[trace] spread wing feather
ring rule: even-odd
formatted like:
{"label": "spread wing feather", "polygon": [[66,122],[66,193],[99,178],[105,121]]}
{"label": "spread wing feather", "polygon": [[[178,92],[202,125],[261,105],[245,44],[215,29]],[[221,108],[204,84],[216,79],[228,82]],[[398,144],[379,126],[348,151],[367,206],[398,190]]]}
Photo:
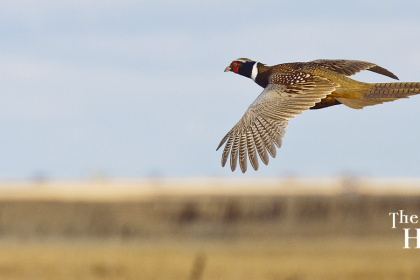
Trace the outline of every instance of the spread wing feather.
{"label": "spread wing feather", "polygon": [[255,125],[251,127],[255,142],[255,145],[259,155],[264,164],[267,165],[269,161],[269,158],[262,140],[260,135],[257,130],[256,126]]}
{"label": "spread wing feather", "polygon": [[[255,144],[254,137],[252,132],[252,128],[249,130],[248,130],[246,134],[247,138],[247,146],[248,154],[250,161],[251,164],[254,169],[254,170],[258,170],[258,166],[259,166],[258,162],[258,158],[256,154]],[[246,168],[245,169],[246,171]]]}
{"label": "spread wing feather", "polygon": [[[226,139],[228,138],[229,140],[227,142],[222,154],[222,167],[224,167],[226,163],[229,156],[229,154],[234,137],[234,135],[230,135],[228,134]],[[223,142],[226,141],[225,139]],[[219,147],[221,146],[220,144]]]}
{"label": "spread wing feather", "polygon": [[398,77],[394,74],[386,69],[379,66],[373,63],[363,61],[353,60],[334,60],[321,59],[315,60],[310,62],[315,63],[322,67],[338,72],[347,76],[350,76],[364,70],[368,70],[373,72],[387,76],[392,78],[398,80]]}
{"label": "spread wing feather", "polygon": [[238,154],[239,144],[241,136],[242,135],[238,134],[236,135],[235,135],[231,151],[231,155],[230,162],[232,171],[234,171],[236,168],[238,160]]}
{"label": "spread wing feather", "polygon": [[245,133],[241,135],[239,146],[239,161],[242,172],[245,172],[247,169],[247,151],[246,147],[247,143],[247,134]]}
{"label": "spread wing feather", "polygon": [[[236,170],[238,159],[241,170],[244,174],[247,169],[247,154],[254,170],[258,169],[258,161],[257,152],[263,163],[267,165],[269,161],[268,153],[274,158],[276,155],[276,146],[280,149],[288,122],[288,120],[305,111],[324,98],[334,90],[336,86],[330,81],[325,78],[315,76],[305,82],[294,84],[292,89],[280,84],[270,83],[263,91],[260,95],[249,107],[242,118],[229,132],[222,140],[218,146],[217,150],[226,142],[222,157],[222,166],[225,165],[230,153],[230,163],[232,171]],[[276,80],[271,77],[270,81]]]}

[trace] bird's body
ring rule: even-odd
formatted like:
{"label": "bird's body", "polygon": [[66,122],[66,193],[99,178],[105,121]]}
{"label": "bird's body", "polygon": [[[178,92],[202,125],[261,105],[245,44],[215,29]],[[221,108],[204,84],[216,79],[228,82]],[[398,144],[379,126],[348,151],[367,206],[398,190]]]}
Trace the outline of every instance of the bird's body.
{"label": "bird's body", "polygon": [[264,89],[260,95],[250,106],[243,117],[222,140],[217,150],[226,142],[222,157],[222,166],[224,166],[230,154],[230,161],[232,172],[236,168],[238,160],[243,173],[247,168],[247,153],[254,170],[258,169],[257,153],[266,165],[268,161],[268,153],[274,158],[276,154],[275,145],[280,148],[288,120],[308,109],[318,109],[340,104],[356,109],[360,109],[364,107],[379,104],[420,93],[420,83],[363,83],[347,77],[363,70],[367,70],[398,79],[393,73],[373,63],[353,60],[317,60],[305,63],[299,62],[268,66],[248,59],[242,58],[234,61],[225,69],[252,79]]}

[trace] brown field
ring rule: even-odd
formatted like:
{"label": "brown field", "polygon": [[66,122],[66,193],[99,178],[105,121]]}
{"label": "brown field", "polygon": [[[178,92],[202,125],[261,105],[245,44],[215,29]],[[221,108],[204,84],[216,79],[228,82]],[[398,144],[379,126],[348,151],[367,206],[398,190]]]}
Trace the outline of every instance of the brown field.
{"label": "brown field", "polygon": [[234,279],[262,279],[275,280],[286,279],[290,280],[307,279],[420,279],[420,251],[402,249],[402,240],[393,238],[318,238],[312,239],[288,238],[267,240],[257,239],[241,239],[229,241],[191,241],[187,240],[128,243],[98,242],[80,242],[74,243],[52,242],[8,243],[3,242],[0,246],[0,279],[41,279],[45,280],[52,279],[167,279],[201,279],[205,280]]}
{"label": "brown field", "polygon": [[415,228],[417,225],[399,225],[393,230],[389,213],[403,209],[408,214],[420,214],[419,184],[415,180],[393,181],[378,183],[335,181],[262,180],[250,183],[232,180],[212,180],[207,181],[153,180],[138,182],[75,182],[71,183],[41,182],[24,183],[16,182],[0,184],[0,279],[185,279],[192,280],[247,279],[288,280],[313,279],[420,279],[420,249],[414,249],[416,240],[411,240],[412,249],[403,249],[404,243],[403,227]]}

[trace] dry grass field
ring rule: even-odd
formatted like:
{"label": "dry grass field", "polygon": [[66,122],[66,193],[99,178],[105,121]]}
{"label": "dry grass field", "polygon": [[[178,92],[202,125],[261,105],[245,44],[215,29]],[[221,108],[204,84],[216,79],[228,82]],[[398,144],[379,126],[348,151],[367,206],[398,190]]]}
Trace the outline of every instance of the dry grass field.
{"label": "dry grass field", "polygon": [[[386,185],[377,181],[371,184],[329,180],[314,181],[266,180],[247,182],[211,179],[203,182],[197,180],[183,181],[113,182],[68,183],[46,182],[16,182],[0,184],[0,279],[60,280],[75,279],[134,279],[239,280],[368,279],[420,279],[420,249],[403,249],[404,239],[401,225],[396,229],[391,229],[390,211],[404,210],[409,214],[420,214],[419,184],[415,181],[388,181]],[[414,247],[416,241],[409,243]]]}
{"label": "dry grass field", "polygon": [[41,280],[58,279],[62,280],[101,279],[166,279],[241,280],[283,280],[318,279],[322,280],[349,279],[359,280],[366,279],[420,279],[420,251],[402,249],[402,241],[394,238],[365,238],[357,239],[335,238],[298,239],[290,238],[283,240],[279,239],[265,240],[254,239],[250,240],[243,239],[220,242],[213,240],[192,241],[186,240],[125,243],[102,242],[85,242],[70,243],[62,242],[0,243],[0,279],[16,279]]}

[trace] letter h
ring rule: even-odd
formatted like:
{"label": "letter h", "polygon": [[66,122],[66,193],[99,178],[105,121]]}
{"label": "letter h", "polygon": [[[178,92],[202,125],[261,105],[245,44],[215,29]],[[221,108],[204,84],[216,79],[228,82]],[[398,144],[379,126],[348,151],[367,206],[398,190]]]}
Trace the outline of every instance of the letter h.
{"label": "letter h", "polygon": [[415,237],[409,237],[409,232],[410,228],[403,228],[405,232],[405,247],[402,248],[406,249],[410,249],[409,244],[409,239],[416,239],[417,241],[417,246],[416,248],[420,249],[420,228],[416,228],[417,234],[417,236]]}

